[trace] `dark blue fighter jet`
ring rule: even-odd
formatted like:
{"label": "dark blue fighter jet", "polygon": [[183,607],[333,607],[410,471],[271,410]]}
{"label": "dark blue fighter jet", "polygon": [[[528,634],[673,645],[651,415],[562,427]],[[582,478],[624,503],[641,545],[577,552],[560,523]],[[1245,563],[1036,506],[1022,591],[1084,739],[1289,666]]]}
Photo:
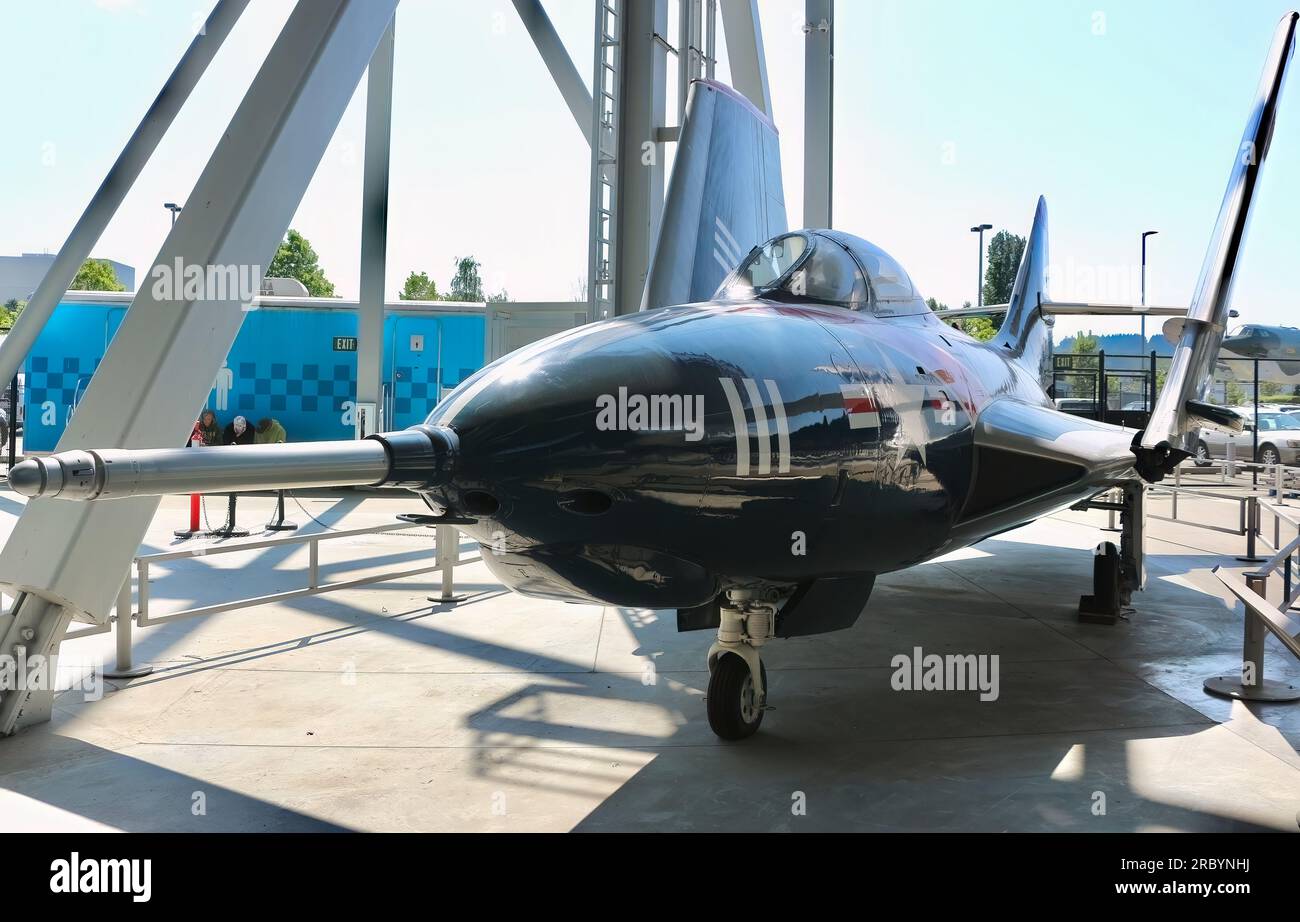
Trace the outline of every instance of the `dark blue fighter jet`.
{"label": "dark blue fighter jet", "polygon": [[[433,511],[426,521],[453,523],[479,541],[495,578],[518,592],[554,599],[676,611],[680,630],[716,629],[706,710],[715,733],[732,740],[753,734],[762,720],[767,694],[759,650],[771,639],[846,629],[863,612],[877,575],[914,565],[1121,486],[1140,496],[1142,481],[1158,480],[1189,455],[1199,426],[1241,428],[1232,412],[1203,402],[1217,353],[1253,190],[1268,147],[1281,86],[1294,44],[1297,14],[1289,13],[1279,26],[1230,180],[1194,300],[1178,328],[1180,342],[1147,431],[1139,432],[1058,413],[1050,397],[1051,322],[1045,202],[1039,200],[1003,327],[991,342],[978,342],[934,316],[900,265],[867,241],[832,229],[785,231],[775,129],[727,87],[701,81],[694,88],[641,312],[582,326],[525,347],[487,366],[443,399],[422,426],[352,442],[235,447],[209,452],[105,449],[65,452],[15,466],[9,482],[25,495],[99,500],[140,494],[353,484],[400,484],[418,493]],[[1127,549],[1126,586],[1141,586],[1140,549]],[[740,260],[724,258],[739,242],[758,243]]]}

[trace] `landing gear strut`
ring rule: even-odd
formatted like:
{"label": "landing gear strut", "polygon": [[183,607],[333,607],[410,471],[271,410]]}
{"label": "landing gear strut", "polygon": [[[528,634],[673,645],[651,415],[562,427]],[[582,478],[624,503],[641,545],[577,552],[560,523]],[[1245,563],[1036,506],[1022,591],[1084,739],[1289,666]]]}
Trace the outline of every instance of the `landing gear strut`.
{"label": "landing gear strut", "polygon": [[744,589],[727,590],[725,603],[721,606],[718,639],[709,650],[708,663],[711,672],[706,701],[709,726],[721,739],[738,740],[751,736],[760,727],[767,704],[767,677],[758,649],[774,635],[777,605],[773,602],[760,599],[755,591]]}

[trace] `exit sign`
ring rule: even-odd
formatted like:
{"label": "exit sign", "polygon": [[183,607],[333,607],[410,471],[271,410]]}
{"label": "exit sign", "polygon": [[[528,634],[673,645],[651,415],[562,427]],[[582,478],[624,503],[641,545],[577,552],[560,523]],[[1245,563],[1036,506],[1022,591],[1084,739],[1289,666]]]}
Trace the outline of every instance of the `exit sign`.
{"label": "exit sign", "polygon": [[353,352],[357,351],[357,345],[358,341],[356,337],[336,336],[333,339],[333,351],[340,352]]}

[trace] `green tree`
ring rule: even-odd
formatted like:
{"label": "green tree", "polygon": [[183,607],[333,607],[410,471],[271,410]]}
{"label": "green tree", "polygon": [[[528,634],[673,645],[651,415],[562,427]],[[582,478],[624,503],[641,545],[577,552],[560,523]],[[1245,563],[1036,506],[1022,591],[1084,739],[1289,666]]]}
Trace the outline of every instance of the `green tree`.
{"label": "green tree", "polygon": [[502,289],[502,290],[492,295],[487,296],[486,301],[488,303],[502,303],[510,301],[508,290]]}
{"label": "green tree", "polygon": [[435,283],[424,271],[417,273],[413,271],[408,275],[402,290],[398,296],[400,300],[439,300],[439,294]]}
{"label": "green tree", "polygon": [[989,242],[983,290],[983,303],[988,304],[1004,304],[1009,302],[1015,278],[1026,244],[1026,239],[1002,229]]}
{"label": "green tree", "polygon": [[290,229],[285,240],[281,243],[270,265],[265,272],[265,277],[284,277],[297,279],[306,287],[310,295],[316,297],[333,297],[335,290],[334,285],[328,280],[319,264],[318,255],[304,236],[295,230]]}
{"label": "green tree", "polygon": [[456,271],[450,283],[450,293],[443,300],[466,302],[481,302],[485,300],[483,293],[482,282],[479,271],[480,263],[471,256],[462,258],[458,256],[455,260]]}
{"label": "green tree", "polygon": [[126,286],[119,282],[111,265],[108,261],[100,259],[88,259],[81,265],[70,286],[70,290],[105,291],[121,292],[126,290]]}
{"label": "green tree", "polygon": [[990,317],[970,317],[961,321],[963,331],[978,341],[985,342],[990,341],[997,333],[999,328]]}
{"label": "green tree", "polygon": [[0,327],[11,328],[13,324],[27,303],[25,300],[11,299],[5,303],[0,311]]}

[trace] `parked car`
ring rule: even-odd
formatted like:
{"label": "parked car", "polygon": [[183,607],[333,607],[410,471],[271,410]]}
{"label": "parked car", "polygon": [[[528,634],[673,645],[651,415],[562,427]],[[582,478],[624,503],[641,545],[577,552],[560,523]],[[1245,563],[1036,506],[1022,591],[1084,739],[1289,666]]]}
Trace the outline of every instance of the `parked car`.
{"label": "parked car", "polygon": [[1054,399],[1057,409],[1063,412],[1075,414],[1092,414],[1096,412],[1096,404],[1091,398],[1081,398],[1063,397]]}
{"label": "parked car", "polygon": [[23,434],[25,412],[24,411],[24,396],[22,375],[19,375],[19,396],[17,412],[10,405],[11,392],[7,386],[0,390],[0,414],[4,415],[6,422],[5,428],[6,432],[5,442],[7,442],[8,425],[10,421],[16,421],[16,430],[19,435]]}
{"label": "parked car", "polygon": [[1239,460],[1249,460],[1258,427],[1258,449],[1254,460],[1268,464],[1281,463],[1294,466],[1300,458],[1300,416],[1271,410],[1261,410],[1256,419],[1253,408],[1235,408],[1247,420],[1240,435],[1232,435],[1209,429],[1202,429],[1196,451],[1196,464],[1206,465],[1213,459],[1226,458],[1228,443],[1237,444],[1236,455]]}

